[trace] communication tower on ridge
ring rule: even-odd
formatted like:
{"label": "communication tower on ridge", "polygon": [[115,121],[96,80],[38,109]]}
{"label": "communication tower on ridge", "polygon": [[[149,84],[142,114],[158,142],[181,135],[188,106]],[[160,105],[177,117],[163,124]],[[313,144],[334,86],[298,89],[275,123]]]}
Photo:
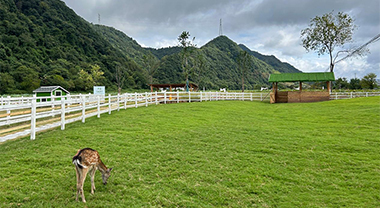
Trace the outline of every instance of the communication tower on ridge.
{"label": "communication tower on ridge", "polygon": [[100,22],[101,17],[100,19],[100,14],[98,12],[98,24],[100,25],[101,20]]}

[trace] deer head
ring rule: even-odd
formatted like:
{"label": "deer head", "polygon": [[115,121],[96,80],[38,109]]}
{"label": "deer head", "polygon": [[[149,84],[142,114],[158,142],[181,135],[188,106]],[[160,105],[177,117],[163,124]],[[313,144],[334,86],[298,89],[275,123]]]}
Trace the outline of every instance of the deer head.
{"label": "deer head", "polygon": [[102,173],[102,178],[104,186],[105,185],[107,184],[107,181],[111,174],[111,172],[113,168],[110,168],[108,169]]}

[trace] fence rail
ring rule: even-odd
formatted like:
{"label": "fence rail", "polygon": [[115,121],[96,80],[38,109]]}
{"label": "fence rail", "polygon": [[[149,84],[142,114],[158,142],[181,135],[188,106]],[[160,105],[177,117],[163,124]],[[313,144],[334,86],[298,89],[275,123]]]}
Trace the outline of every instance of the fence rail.
{"label": "fence rail", "polygon": [[[34,141],[36,133],[42,131],[53,128],[59,127],[64,130],[66,124],[81,120],[84,123],[87,118],[94,116],[100,117],[101,114],[106,113],[111,114],[111,112],[116,110],[141,107],[145,106],[162,104],[186,102],[203,102],[223,100],[258,101],[269,100],[267,93],[241,93],[219,92],[148,92],[144,93],[127,93],[120,95],[114,95],[102,96],[89,94],[81,95],[54,96],[44,97],[0,97],[0,142],[29,135]],[[354,93],[335,93],[331,94],[330,99],[346,99],[358,97],[380,96],[380,92],[358,92]],[[39,102],[45,100],[47,102]]]}

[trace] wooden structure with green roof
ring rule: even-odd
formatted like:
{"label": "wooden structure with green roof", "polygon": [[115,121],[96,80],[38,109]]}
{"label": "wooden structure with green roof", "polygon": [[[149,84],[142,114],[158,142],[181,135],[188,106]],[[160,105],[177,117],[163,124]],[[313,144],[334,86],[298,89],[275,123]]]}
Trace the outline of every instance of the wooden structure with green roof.
{"label": "wooden structure with green roof", "polygon": [[[273,90],[270,95],[270,103],[282,103],[305,102],[309,102],[326,101],[330,99],[330,81],[335,81],[334,72],[314,72],[312,73],[291,73],[275,74],[271,74],[269,78],[269,82],[273,83]],[[327,91],[319,91],[313,92],[315,91],[306,92],[302,91],[302,82],[324,82],[325,80],[327,83]],[[299,87],[299,91],[284,91],[282,92],[278,91],[278,82],[298,82],[300,83]]]}

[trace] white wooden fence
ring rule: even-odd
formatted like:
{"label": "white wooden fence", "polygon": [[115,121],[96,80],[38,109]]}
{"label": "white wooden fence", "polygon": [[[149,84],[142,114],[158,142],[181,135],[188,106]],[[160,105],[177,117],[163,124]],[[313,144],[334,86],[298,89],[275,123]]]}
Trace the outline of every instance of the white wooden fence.
{"label": "white wooden fence", "polygon": [[[86,118],[94,116],[100,117],[102,113],[110,113],[115,110],[134,108],[145,106],[161,104],[185,102],[202,102],[224,100],[259,101],[269,100],[268,93],[240,93],[218,92],[155,92],[151,93],[127,93],[120,95],[99,96],[90,94],[82,95],[71,95],[59,97],[0,97],[0,142],[29,135],[34,141],[36,133],[42,131],[53,128],[58,127],[64,130],[66,124],[81,120],[84,124]],[[380,92],[349,92],[347,93],[332,93],[329,99],[348,99],[358,97],[380,96]],[[38,102],[44,98],[49,101],[45,102]]]}
{"label": "white wooden fence", "polygon": [[[258,101],[269,100],[269,96],[265,97],[268,93],[239,93],[217,92],[155,92],[151,93],[127,93],[120,95],[99,96],[90,94],[82,95],[71,95],[58,97],[54,96],[48,97],[1,97],[0,102],[0,142],[29,135],[34,141],[36,133],[42,131],[53,128],[58,127],[64,130],[66,124],[81,120],[84,124],[86,118],[94,116],[100,117],[101,114],[106,113],[111,114],[112,111],[117,110],[152,105],[185,102],[202,102],[222,100],[227,100]],[[48,100],[45,102],[38,102],[42,100]]]}
{"label": "white wooden fence", "polygon": [[347,99],[362,97],[379,96],[380,96],[380,91],[375,92],[375,91],[373,92],[334,92],[330,94],[330,100]]}

